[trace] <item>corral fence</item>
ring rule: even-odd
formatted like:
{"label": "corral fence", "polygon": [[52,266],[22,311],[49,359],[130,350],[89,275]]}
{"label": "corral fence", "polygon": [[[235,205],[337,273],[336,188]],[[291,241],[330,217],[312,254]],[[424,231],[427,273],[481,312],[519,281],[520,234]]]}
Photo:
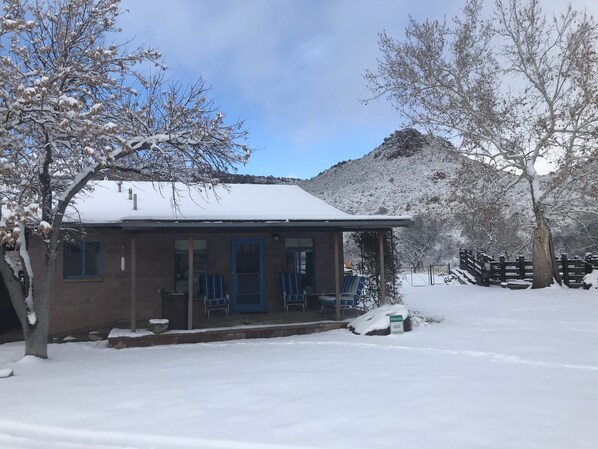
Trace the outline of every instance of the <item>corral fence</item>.
{"label": "corral fence", "polygon": [[451,265],[449,264],[440,265],[418,266],[404,266],[400,268],[401,274],[401,281],[406,282],[412,286],[419,286],[434,285],[438,283],[442,283],[444,278],[451,272]]}
{"label": "corral fence", "polygon": [[[533,263],[522,256],[515,260],[507,261],[502,255],[497,262],[493,257],[481,252],[474,254],[472,250],[463,250],[459,251],[460,268],[467,271],[470,275],[474,276],[478,285],[487,286],[517,280],[531,280],[533,276]],[[584,276],[594,269],[598,269],[598,256],[589,254],[583,259],[578,257],[568,258],[566,253],[557,258],[557,265],[564,284],[571,288],[578,288],[582,286]]]}

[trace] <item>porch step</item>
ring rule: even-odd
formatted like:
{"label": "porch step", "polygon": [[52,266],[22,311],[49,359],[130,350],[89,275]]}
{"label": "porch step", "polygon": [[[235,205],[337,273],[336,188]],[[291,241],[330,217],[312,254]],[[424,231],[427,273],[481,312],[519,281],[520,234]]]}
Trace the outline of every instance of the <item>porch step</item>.
{"label": "porch step", "polygon": [[135,333],[120,329],[113,329],[108,338],[108,347],[119,349],[138,347],[147,347],[161,345],[200,343],[245,339],[266,338],[283,337],[297,335],[303,335],[346,328],[348,322],[328,321],[321,322],[277,325],[246,326],[223,328],[199,329],[188,331],[169,331],[158,335],[145,330],[140,330]]}
{"label": "porch step", "polygon": [[470,275],[467,271],[457,268],[452,268],[449,273],[455,275],[457,279],[460,284],[471,285],[476,285],[477,283],[474,277]]}

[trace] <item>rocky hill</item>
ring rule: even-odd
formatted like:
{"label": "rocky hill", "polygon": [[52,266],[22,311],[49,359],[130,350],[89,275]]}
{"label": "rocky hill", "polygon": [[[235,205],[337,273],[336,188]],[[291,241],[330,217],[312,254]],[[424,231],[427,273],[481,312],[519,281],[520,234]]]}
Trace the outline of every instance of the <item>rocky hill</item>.
{"label": "rocky hill", "polygon": [[[463,176],[464,163],[471,179],[480,179],[476,171],[488,171],[488,166],[469,160],[456,150],[450,142],[440,138],[423,134],[416,130],[408,128],[395,132],[385,139],[382,144],[360,159],[341,162],[311,179],[299,183],[305,190],[339,208],[350,213],[385,214],[401,215],[405,214],[416,215],[423,213],[432,213],[449,218],[461,207],[455,195],[456,180]],[[517,209],[524,209],[527,194],[523,186],[510,192],[507,200]],[[506,176],[497,172],[496,177]]]}
{"label": "rocky hill", "polygon": [[[438,137],[423,134],[414,129],[403,129],[393,133],[378,147],[359,159],[340,162],[312,179],[298,182],[302,188],[342,210],[356,214],[410,215],[417,220],[414,227],[396,232],[400,262],[409,265],[454,262],[460,247],[480,248],[495,254],[522,253],[529,241],[528,226],[532,218],[527,205],[529,201],[525,186],[518,185],[503,196],[501,186],[512,183],[514,177],[494,169],[485,164],[466,158],[448,141]],[[346,256],[358,260],[358,253],[349,236],[345,246]]]}

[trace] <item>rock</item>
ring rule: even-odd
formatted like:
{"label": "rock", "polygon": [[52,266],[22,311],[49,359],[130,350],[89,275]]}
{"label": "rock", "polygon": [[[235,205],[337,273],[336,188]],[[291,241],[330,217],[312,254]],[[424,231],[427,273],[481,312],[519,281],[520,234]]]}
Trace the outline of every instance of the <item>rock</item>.
{"label": "rock", "polygon": [[98,331],[90,331],[88,335],[89,340],[94,341],[100,341],[106,339],[107,337],[108,336],[104,335]]}
{"label": "rock", "polygon": [[[378,330],[374,330],[366,333],[365,335],[370,336],[377,336],[375,335],[381,336],[390,335],[390,325],[389,327],[384,329]],[[408,332],[412,330],[411,319],[412,318],[408,317],[403,321],[404,332]]]}
{"label": "rock", "polygon": [[10,377],[14,375],[14,373],[12,369],[6,368],[8,369],[0,369],[0,378],[5,378]]}
{"label": "rock", "polygon": [[[401,157],[409,157],[414,155],[425,147],[434,143],[440,143],[443,147],[452,148],[452,143],[440,138],[422,134],[418,130],[411,128],[406,128],[401,130],[396,131],[386,138],[384,140],[383,144],[378,147],[374,152],[374,158],[383,157],[389,160]],[[439,173],[438,176],[443,179],[447,177],[445,173]]]}
{"label": "rock", "polygon": [[528,289],[531,285],[531,283],[527,281],[521,280],[511,280],[513,281],[503,282],[500,284],[502,288],[507,288],[513,290]]}
{"label": "rock", "polygon": [[[370,336],[385,336],[390,335],[390,324],[388,328],[373,330],[366,333],[363,335]],[[411,317],[407,317],[403,322],[404,332],[408,332],[412,330]],[[350,326],[348,327],[352,332],[357,334],[356,330]]]}
{"label": "rock", "polygon": [[150,331],[155,334],[159,334],[164,332],[168,329],[169,325],[169,320],[167,319],[152,319],[150,320],[149,321],[149,331]]}
{"label": "rock", "polygon": [[598,289],[598,270],[594,269],[593,271],[588,274],[585,275],[583,279],[582,286],[585,290],[588,290],[592,288],[597,289]]}

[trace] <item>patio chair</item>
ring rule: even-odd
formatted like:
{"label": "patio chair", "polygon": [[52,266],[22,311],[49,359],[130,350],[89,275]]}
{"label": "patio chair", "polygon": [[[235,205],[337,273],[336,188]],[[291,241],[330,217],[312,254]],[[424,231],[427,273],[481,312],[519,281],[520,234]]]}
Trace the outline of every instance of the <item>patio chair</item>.
{"label": "patio chair", "polygon": [[224,310],[227,317],[228,316],[229,310],[229,295],[224,293],[224,284],[223,275],[205,275],[204,278],[205,285],[204,294],[204,313],[209,319],[210,315],[210,312],[214,310]]}
{"label": "patio chair", "polygon": [[[365,276],[344,276],[343,281],[341,285],[339,294],[340,298],[340,303],[341,315],[348,309],[354,309],[359,308],[361,297],[365,284]],[[318,298],[321,305],[321,312],[324,312],[326,307],[336,307],[336,295],[324,294],[323,294]]]}
{"label": "patio chair", "polygon": [[301,307],[305,312],[306,308],[306,302],[307,296],[305,291],[301,289],[301,277],[300,273],[294,272],[282,272],[280,276],[282,291],[283,307],[288,313],[289,307],[294,307],[292,306]]}

